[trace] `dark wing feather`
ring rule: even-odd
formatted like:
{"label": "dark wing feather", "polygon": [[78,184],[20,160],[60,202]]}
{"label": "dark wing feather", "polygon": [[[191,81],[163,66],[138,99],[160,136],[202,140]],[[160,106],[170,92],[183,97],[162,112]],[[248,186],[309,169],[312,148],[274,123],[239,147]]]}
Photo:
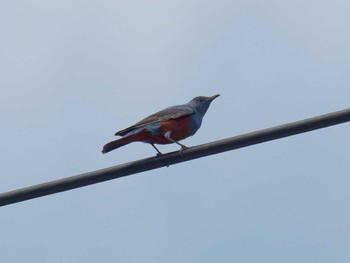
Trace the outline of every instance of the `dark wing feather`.
{"label": "dark wing feather", "polygon": [[116,133],[114,134],[117,135],[124,136],[124,135],[133,130],[147,125],[172,119],[176,119],[182,117],[193,114],[194,110],[190,107],[186,106],[177,106],[169,108],[168,108],[151,115],[131,126]]}

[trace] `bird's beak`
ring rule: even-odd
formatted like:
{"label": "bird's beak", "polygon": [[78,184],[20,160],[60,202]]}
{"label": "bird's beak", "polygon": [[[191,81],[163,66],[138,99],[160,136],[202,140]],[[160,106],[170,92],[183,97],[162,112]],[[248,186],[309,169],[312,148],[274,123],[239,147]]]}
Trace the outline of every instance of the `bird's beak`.
{"label": "bird's beak", "polygon": [[208,97],[208,101],[210,101],[210,102],[214,100],[216,98],[220,96],[220,94],[215,95],[210,97]]}

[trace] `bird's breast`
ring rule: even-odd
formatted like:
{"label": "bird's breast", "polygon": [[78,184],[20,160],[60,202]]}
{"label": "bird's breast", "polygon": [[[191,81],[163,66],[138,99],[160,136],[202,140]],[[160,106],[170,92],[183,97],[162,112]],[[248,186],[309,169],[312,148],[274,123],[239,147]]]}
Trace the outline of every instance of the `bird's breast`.
{"label": "bird's breast", "polygon": [[201,126],[202,121],[203,117],[202,115],[196,112],[189,117],[191,118],[190,125],[190,131],[191,135],[194,135],[198,130]]}
{"label": "bird's breast", "polygon": [[[161,122],[160,128],[162,137],[164,137],[166,132],[170,131],[170,137],[174,140],[179,141],[184,139],[192,135],[190,131],[191,121],[191,116],[186,116],[181,118],[166,120],[168,121]],[[166,139],[165,138],[166,142],[163,143],[171,143]]]}
{"label": "bird's breast", "polygon": [[[191,115],[186,116],[174,119],[170,119],[166,121],[162,121],[158,123],[153,124],[143,128],[141,128],[132,134],[138,135],[136,140],[144,142],[160,144],[168,144],[173,142],[167,139],[165,135],[168,132],[170,132],[170,137],[172,140],[179,141],[184,139],[194,134],[197,129],[193,130],[193,120]],[[132,135],[131,132],[128,136]]]}

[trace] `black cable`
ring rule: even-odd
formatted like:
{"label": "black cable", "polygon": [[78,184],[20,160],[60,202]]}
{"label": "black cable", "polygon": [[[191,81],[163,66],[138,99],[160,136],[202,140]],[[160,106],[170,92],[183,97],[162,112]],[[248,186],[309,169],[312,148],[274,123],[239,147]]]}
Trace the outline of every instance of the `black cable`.
{"label": "black cable", "polygon": [[350,109],[344,110],[315,117],[287,124],[253,132],[233,137],[192,147],[183,151],[181,156],[178,151],[162,155],[135,161],[104,169],[99,170],[44,183],[0,194],[0,206],[2,206],[35,198],[60,192],[73,189],[138,173],[195,159],[256,144],[306,132],[350,121]]}

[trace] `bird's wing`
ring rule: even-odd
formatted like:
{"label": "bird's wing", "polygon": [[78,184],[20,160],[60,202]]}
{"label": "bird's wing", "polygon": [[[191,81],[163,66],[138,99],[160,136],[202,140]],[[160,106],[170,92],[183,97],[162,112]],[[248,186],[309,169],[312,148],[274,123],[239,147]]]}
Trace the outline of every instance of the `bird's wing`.
{"label": "bird's wing", "polygon": [[175,119],[193,114],[194,110],[190,107],[186,106],[175,106],[173,107],[167,108],[163,110],[151,115],[131,126],[127,128],[117,132],[116,131],[115,135],[125,136],[124,135],[137,128],[140,128],[147,125],[152,124],[159,122],[166,121],[171,119]]}

